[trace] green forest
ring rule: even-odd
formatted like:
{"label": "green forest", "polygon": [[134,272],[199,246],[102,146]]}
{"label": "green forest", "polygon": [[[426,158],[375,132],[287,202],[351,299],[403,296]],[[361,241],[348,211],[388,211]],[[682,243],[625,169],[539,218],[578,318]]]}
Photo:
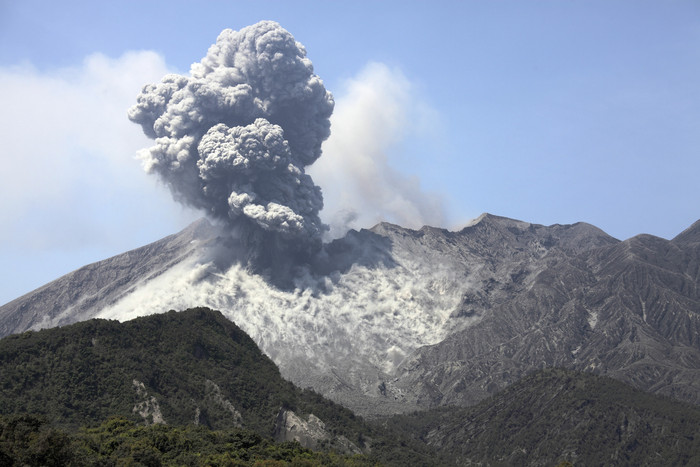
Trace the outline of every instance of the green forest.
{"label": "green forest", "polygon": [[202,426],[171,426],[159,424],[146,426],[120,417],[111,418],[95,428],[82,428],[74,432],[68,432],[51,426],[36,416],[24,415],[0,416],[0,465],[7,466],[140,466],[280,466],[284,465],[307,466],[365,466],[376,465],[376,461],[362,455],[347,456],[329,452],[317,452],[304,448],[297,442],[276,443],[250,430],[239,429],[211,430]]}
{"label": "green forest", "polygon": [[[368,421],[310,390],[302,390],[282,378],[277,367],[242,330],[219,313],[205,307],[144,317],[125,322],[92,320],[58,328],[12,335],[0,340],[0,465],[201,466],[354,465],[700,465],[700,409],[696,406],[638,391],[616,380],[593,374],[553,368],[536,372],[472,407],[446,407]],[[311,420],[311,414],[322,421],[323,429],[311,446],[284,437],[280,416],[291,412],[300,420]]]}

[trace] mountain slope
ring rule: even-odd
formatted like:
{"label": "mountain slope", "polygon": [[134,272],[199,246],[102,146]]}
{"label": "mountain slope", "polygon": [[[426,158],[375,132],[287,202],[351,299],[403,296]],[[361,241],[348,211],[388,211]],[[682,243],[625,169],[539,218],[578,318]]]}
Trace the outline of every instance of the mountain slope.
{"label": "mountain slope", "polygon": [[[0,308],[0,328],[9,333],[96,317],[124,320],[168,310],[202,306],[218,309],[241,326],[279,367],[282,375],[302,387],[311,387],[361,414],[372,415],[402,412],[443,404],[472,404],[512,383],[531,370],[554,365],[598,371],[619,378],[641,388],[696,402],[700,399],[700,347],[698,341],[700,247],[697,224],[671,241],[643,235],[621,242],[588,224],[543,226],[485,214],[457,233],[429,227],[413,230],[385,223],[335,240],[307,264],[296,265],[289,280],[293,287],[279,287],[263,274],[253,274],[235,258],[246,257],[231,239],[204,223],[165,240],[172,250],[147,247],[141,251],[152,252],[135,262],[122,255],[93,266],[81,281],[63,278]],[[125,265],[120,275],[114,272],[117,264]],[[144,274],[141,263],[151,265]]]}
{"label": "mountain slope", "polygon": [[570,257],[558,256],[535,275],[526,289],[494,305],[489,314],[473,326],[452,334],[441,343],[420,349],[397,370],[396,392],[425,406],[441,404],[469,404],[505,387],[532,369],[556,366],[592,370],[627,382],[641,389],[700,404],[700,296],[698,292],[700,257],[697,249],[643,234],[626,241],[588,250]]}
{"label": "mountain slope", "polygon": [[151,244],[81,268],[43,286],[0,307],[0,337],[30,329],[36,329],[72,323],[94,317],[97,311],[131,292],[141,283],[152,279],[194,254],[201,248],[201,244],[214,235],[215,229],[203,219],[194,223],[178,234],[169,236]]}
{"label": "mountain slope", "polygon": [[[272,440],[279,442],[296,441],[306,448],[352,455],[364,452],[370,456],[357,459],[359,465],[374,465],[379,461],[391,465],[405,465],[405,459],[414,459],[420,465],[434,465],[435,457],[433,450],[403,437],[388,438],[342,407],[311,391],[299,389],[281,377],[276,366],[241,329],[217,312],[204,307],[178,312],[172,311],[124,322],[91,320],[58,328],[12,335],[0,340],[0,461],[7,455],[16,460],[35,451],[51,454],[42,444],[43,436],[53,437],[67,447],[66,432],[79,446],[71,451],[77,456],[73,465],[86,465],[87,461],[79,460],[85,455],[96,460],[96,465],[105,465],[101,455],[117,459],[139,452],[149,452],[157,457],[179,456],[190,465],[211,465],[193,457],[198,450],[219,456],[214,464],[235,462],[235,451],[245,450],[246,465],[253,465],[253,454],[275,459],[304,454],[297,444],[272,445]],[[347,458],[335,457],[339,465],[354,464]],[[81,427],[100,425],[89,430],[76,430]],[[325,456],[326,463],[333,463],[333,456]],[[307,455],[307,460],[325,457]],[[169,425],[160,430],[152,425]],[[14,447],[24,445],[19,454]],[[35,459],[30,464],[46,464]]]}
{"label": "mountain slope", "polygon": [[[123,323],[103,320],[91,320],[59,328],[13,335],[0,340],[0,415],[27,413],[45,416],[54,425],[70,428],[97,423],[115,415],[147,423],[200,424],[217,429],[245,427],[265,436],[286,440],[298,435],[301,441],[311,446],[323,439],[342,448],[359,451],[347,438],[330,436],[330,430],[357,440],[360,432],[369,438],[369,433],[352,413],[310,392],[300,390],[281,378],[277,368],[244,332],[218,312],[203,307],[178,313],[173,312],[145,317]],[[303,432],[308,420],[315,430],[318,439]],[[290,433],[288,419],[296,421],[296,432]]]}
{"label": "mountain slope", "polygon": [[672,241],[673,243],[681,245],[695,245],[700,244],[700,220],[698,220],[688,228],[675,237]]}
{"label": "mountain slope", "polygon": [[553,465],[565,461],[580,465],[697,465],[700,461],[700,408],[671,399],[648,394],[611,379],[590,374],[560,369],[548,369],[530,375],[501,392],[472,407],[458,409],[453,407],[395,417],[384,422],[384,427],[398,433],[408,434],[453,457],[459,465]]}

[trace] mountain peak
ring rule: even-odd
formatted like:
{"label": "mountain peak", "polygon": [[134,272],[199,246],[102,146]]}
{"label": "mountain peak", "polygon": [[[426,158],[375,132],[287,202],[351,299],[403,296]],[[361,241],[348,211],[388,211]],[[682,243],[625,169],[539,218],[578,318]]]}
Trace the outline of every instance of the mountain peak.
{"label": "mountain peak", "polygon": [[672,242],[678,244],[683,244],[700,243],[700,220],[698,220],[678,235],[672,239]]}
{"label": "mountain peak", "polygon": [[480,216],[467,222],[460,230],[461,231],[473,227],[480,226],[495,225],[507,227],[514,227],[520,229],[527,229],[533,224],[523,221],[502,216],[499,216],[488,213],[482,213]]}
{"label": "mountain peak", "polygon": [[404,232],[410,230],[399,225],[384,221],[379,223],[368,229],[370,231],[377,234],[381,235],[385,235],[392,232]]}
{"label": "mountain peak", "polygon": [[507,219],[507,218],[499,216],[484,212],[477,217],[467,222],[463,225],[462,229],[474,226],[482,223],[486,223],[493,222],[500,219]]}

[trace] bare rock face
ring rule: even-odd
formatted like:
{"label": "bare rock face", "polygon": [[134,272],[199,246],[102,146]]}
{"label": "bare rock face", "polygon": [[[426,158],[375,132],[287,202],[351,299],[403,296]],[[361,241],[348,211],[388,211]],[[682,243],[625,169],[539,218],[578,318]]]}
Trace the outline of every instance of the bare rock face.
{"label": "bare rock face", "polygon": [[137,398],[141,400],[136,403],[132,411],[139,414],[143,418],[145,425],[154,424],[165,424],[166,422],[163,416],[157,399],[153,396],[149,396],[147,391],[143,382],[133,379],[133,385],[137,395]]}
{"label": "bare rock face", "polygon": [[280,411],[276,420],[274,438],[276,442],[296,441],[306,448],[315,449],[319,449],[325,445],[330,447],[331,443],[335,449],[343,453],[352,454],[361,454],[362,452],[356,445],[343,436],[335,436],[328,430],[324,422],[313,414],[309,414],[306,419],[302,418],[292,411],[283,408]]}
{"label": "bare rock face", "polygon": [[698,235],[689,230],[672,241],[646,235],[585,250],[548,253],[520,279],[514,278],[511,295],[505,294],[489,303],[490,309],[481,321],[470,327],[452,334],[439,344],[419,349],[397,370],[394,384],[397,393],[421,406],[448,404],[471,404],[513,383],[533,369],[557,366],[591,371],[611,376],[644,390],[700,404],[700,257],[697,246]]}
{"label": "bare rock face", "polygon": [[592,371],[611,376],[641,389],[699,403],[700,395],[700,221],[670,241],[644,234],[621,242],[587,223],[545,226],[484,214],[457,233],[428,226],[416,231],[385,223],[368,230],[354,231],[328,245],[307,263],[290,268],[287,289],[231,260],[231,250],[215,228],[201,221],[179,234],[134,251],[82,268],[0,308],[0,335],[33,328],[60,325],[95,317],[124,320],[143,315],[200,306],[216,309],[241,326],[278,365],[283,376],[302,387],[310,387],[364,416],[402,412],[445,404],[470,405],[511,384],[534,369],[556,366]]}

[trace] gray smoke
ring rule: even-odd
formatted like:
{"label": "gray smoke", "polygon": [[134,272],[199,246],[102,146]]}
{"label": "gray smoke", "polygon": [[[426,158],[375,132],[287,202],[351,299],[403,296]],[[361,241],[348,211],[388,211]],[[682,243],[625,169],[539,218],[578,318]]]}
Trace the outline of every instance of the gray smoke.
{"label": "gray smoke", "polygon": [[303,45],[277,23],[265,21],[236,31],[224,29],[201,62],[192,65],[189,76],[167,75],[158,83],[145,86],[128,115],[133,122],[140,124],[147,135],[155,140],[155,145],[140,152],[147,171],[158,175],[169,187],[175,199],[189,206],[205,210],[209,216],[224,222],[239,234],[246,244],[266,242],[299,251],[320,246],[322,235],[327,229],[318,216],[323,204],[321,191],[304,169],[321,155],[321,144],[330,134],[330,118],[334,104],[332,97],[314,71]]}

